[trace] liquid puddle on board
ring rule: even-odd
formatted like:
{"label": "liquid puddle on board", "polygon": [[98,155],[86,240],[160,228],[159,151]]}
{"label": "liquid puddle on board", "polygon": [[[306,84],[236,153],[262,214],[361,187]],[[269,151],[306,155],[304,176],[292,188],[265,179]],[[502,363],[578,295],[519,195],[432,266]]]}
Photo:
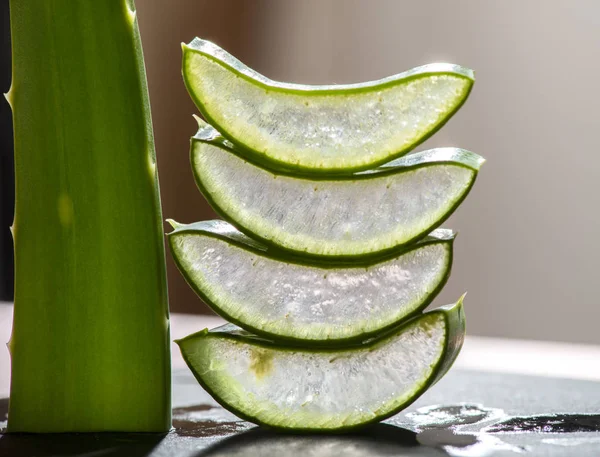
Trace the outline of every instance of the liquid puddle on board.
{"label": "liquid puddle on board", "polygon": [[194,406],[174,408],[173,413],[172,422],[174,431],[178,436],[193,437],[211,437],[226,436],[245,431],[254,425],[233,417],[221,407],[205,404],[194,405]]}
{"label": "liquid puddle on board", "polygon": [[406,415],[409,422],[404,425],[414,429],[417,433],[417,440],[421,445],[443,449],[449,455],[454,457],[481,456],[489,456],[498,451],[506,451],[518,454],[528,452],[526,447],[507,443],[496,437],[478,432],[482,426],[496,422],[507,417],[503,410],[496,408],[489,408],[479,404],[464,404],[441,406],[437,405],[424,407]]}
{"label": "liquid puddle on board", "polygon": [[[502,409],[485,407],[481,404],[465,404],[423,407],[402,417],[397,416],[366,430],[364,434],[340,435],[309,435],[303,436],[272,433],[243,421],[237,421],[222,408],[206,404],[174,409],[173,423],[176,435],[190,437],[231,436],[216,447],[207,450],[206,456],[216,456],[227,455],[232,452],[239,456],[264,455],[270,456],[294,448],[315,457],[330,457],[332,449],[336,449],[348,457],[376,456],[380,450],[386,456],[391,450],[404,451],[410,449],[418,456],[418,448],[436,448],[453,457],[492,456],[498,452],[505,454],[526,454],[533,450],[543,456],[544,449],[600,444],[600,415],[576,414],[556,414],[509,417]],[[523,437],[534,438],[523,443]]]}
{"label": "liquid puddle on board", "polygon": [[486,433],[569,433],[592,432],[600,432],[600,415],[596,414],[552,414],[548,415],[542,415],[518,417],[513,417],[489,426],[482,430]]}
{"label": "liquid puddle on board", "polygon": [[[497,436],[525,434],[539,438],[539,445],[558,447],[600,444],[600,414],[555,414],[524,416],[508,416],[503,410],[496,408],[488,408],[478,404],[460,404],[458,405],[425,407],[406,415],[408,422],[401,424],[417,431],[417,441],[426,446],[441,448],[453,457],[493,455],[497,451],[507,451],[517,454],[526,453],[538,445],[524,445],[508,443]],[[566,438],[564,434],[579,434]],[[546,437],[553,434],[552,438]]]}

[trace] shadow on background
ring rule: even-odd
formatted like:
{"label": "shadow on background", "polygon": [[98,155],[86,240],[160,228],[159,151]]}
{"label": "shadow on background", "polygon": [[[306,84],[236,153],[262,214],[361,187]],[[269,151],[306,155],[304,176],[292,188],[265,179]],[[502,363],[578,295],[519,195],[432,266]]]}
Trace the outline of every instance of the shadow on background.
{"label": "shadow on background", "polygon": [[[14,206],[14,172],[12,114],[10,106],[4,97],[0,97],[0,300],[11,301],[13,296],[13,248],[10,228],[13,220]],[[0,47],[0,92],[8,92],[11,82],[11,66],[9,16],[8,1],[2,1],[0,5],[0,32],[1,36]]]}

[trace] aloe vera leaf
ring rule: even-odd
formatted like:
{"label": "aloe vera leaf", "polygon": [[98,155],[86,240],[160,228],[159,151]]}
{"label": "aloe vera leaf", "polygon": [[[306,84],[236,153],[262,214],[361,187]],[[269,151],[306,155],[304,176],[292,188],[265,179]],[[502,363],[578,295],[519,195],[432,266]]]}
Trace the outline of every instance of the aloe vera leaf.
{"label": "aloe vera leaf", "polygon": [[238,231],[227,222],[215,220],[183,225],[170,221],[176,229],[168,235],[170,248],[177,265],[189,284],[213,310],[226,319],[251,332],[273,340],[307,346],[319,346],[346,345],[350,342],[362,341],[400,323],[425,308],[441,290],[450,275],[454,232],[439,228],[420,242],[383,259],[347,262],[308,262],[262,246]]}
{"label": "aloe vera leaf", "polygon": [[183,48],[182,74],[189,93],[204,117],[226,137],[242,148],[245,155],[279,168],[316,173],[344,173],[371,168],[405,154],[437,131],[462,106],[469,94],[474,81],[473,71],[453,64],[430,64],[380,80],[348,85],[313,86],[276,82],[257,73],[211,42],[197,38]]}
{"label": "aloe vera leaf", "polygon": [[14,432],[128,431],[163,432],[171,427],[169,327],[162,226],[154,146],[142,50],[133,1],[43,0],[13,0],[10,4],[13,50],[13,83],[7,97],[13,109],[15,141],[16,207],[13,231],[16,259],[14,326],[9,346],[12,360],[12,372],[8,430]]}
{"label": "aloe vera leaf", "polygon": [[247,234],[268,244],[302,255],[334,258],[376,256],[397,249],[423,237],[447,219],[469,193],[484,159],[475,153],[455,148],[442,148],[409,154],[372,170],[348,175],[317,178],[269,170],[244,159],[238,149],[207,124],[198,119],[199,129],[191,143],[191,162],[197,185],[216,211]]}
{"label": "aloe vera leaf", "polygon": [[449,370],[461,349],[465,330],[465,318],[461,299],[456,303],[419,316],[382,336],[362,345],[340,349],[315,349],[284,347],[253,336],[229,324],[210,331],[204,330],[178,341],[184,359],[199,382],[220,404],[240,417],[252,422],[282,429],[319,432],[351,429],[382,420],[402,410],[414,401]]}

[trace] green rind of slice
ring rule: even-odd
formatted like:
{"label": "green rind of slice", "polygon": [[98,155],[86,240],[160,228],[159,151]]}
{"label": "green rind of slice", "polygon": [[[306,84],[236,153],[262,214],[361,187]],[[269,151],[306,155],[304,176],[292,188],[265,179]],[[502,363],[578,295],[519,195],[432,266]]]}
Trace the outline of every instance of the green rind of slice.
{"label": "green rind of slice", "polygon": [[204,117],[226,137],[243,148],[245,155],[278,168],[309,171],[313,173],[343,173],[367,169],[405,154],[440,129],[462,105],[470,93],[474,80],[473,70],[450,64],[429,64],[380,80],[348,85],[312,86],[275,82],[257,73],[211,42],[197,38],[187,45],[182,44],[183,52],[182,74],[188,91]]}
{"label": "green rind of slice", "polygon": [[191,144],[191,162],[197,185],[212,206],[219,214],[249,235],[267,244],[304,256],[319,256],[331,258],[346,258],[364,256],[377,256],[420,239],[437,227],[459,206],[472,187],[483,158],[469,151],[453,148],[442,148],[411,154],[372,170],[348,176],[317,178],[301,177],[266,169],[243,159],[236,148],[205,123],[198,119],[200,127]]}
{"label": "green rind of slice", "polygon": [[205,330],[177,341],[184,359],[199,382],[222,406],[245,420],[277,429],[298,431],[327,432],[353,429],[390,417],[408,406],[446,373],[456,358],[462,346],[465,329],[462,297],[456,304],[421,315],[381,337],[363,345],[342,349],[303,349],[279,346],[248,334],[230,323],[212,331]]}
{"label": "green rind of slice", "polygon": [[169,234],[169,244],[176,264],[188,283],[196,292],[217,314],[249,331],[272,339],[305,346],[340,345],[364,340],[404,321],[427,307],[446,283],[450,274],[454,234],[451,230],[438,229],[420,242],[383,259],[348,262],[308,262],[266,247],[247,237],[226,222],[214,220],[185,225],[173,223],[175,230]]}

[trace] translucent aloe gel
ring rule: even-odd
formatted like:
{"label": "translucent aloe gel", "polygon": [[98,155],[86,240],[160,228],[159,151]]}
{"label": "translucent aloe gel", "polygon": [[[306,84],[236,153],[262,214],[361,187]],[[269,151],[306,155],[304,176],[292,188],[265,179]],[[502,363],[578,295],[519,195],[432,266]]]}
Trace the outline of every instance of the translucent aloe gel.
{"label": "translucent aloe gel", "polygon": [[355,429],[384,419],[406,408],[448,371],[461,349],[465,331],[462,296],[456,304],[421,313],[444,285],[452,264],[451,249],[428,256],[424,243],[452,241],[452,231],[435,229],[453,213],[470,191],[484,159],[471,152],[451,147],[408,153],[435,132],[462,106],[473,84],[473,71],[449,63],[426,65],[381,80],[349,85],[312,86],[275,82],[254,71],[214,44],[197,38],[183,48],[183,76],[190,95],[207,122],[198,119],[199,127],[191,142],[191,162],[198,188],[224,221],[207,221],[184,225],[173,222],[169,240],[175,262],[194,290],[231,324],[195,333],[178,341],[185,362],[205,390],[224,407],[245,420],[283,430],[319,432]]}

